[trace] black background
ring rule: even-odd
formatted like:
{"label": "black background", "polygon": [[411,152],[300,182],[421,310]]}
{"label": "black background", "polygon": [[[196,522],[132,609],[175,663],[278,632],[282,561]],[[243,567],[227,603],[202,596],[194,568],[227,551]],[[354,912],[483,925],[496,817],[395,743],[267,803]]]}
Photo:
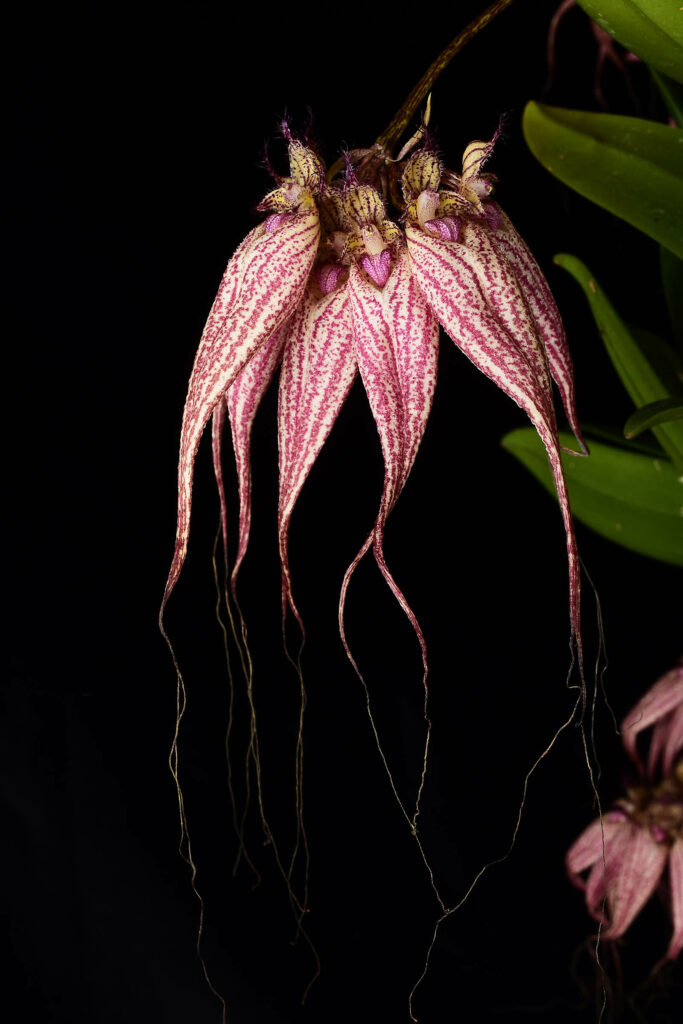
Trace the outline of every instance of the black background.
{"label": "black background", "polygon": [[[167,765],[175,718],[175,672],[155,622],[174,541],[177,444],[186,384],[203,322],[229,255],[258,218],[253,208],[270,185],[263,158],[267,141],[274,166],[287,169],[278,121],[287,113],[295,132],[313,111],[312,137],[329,163],[346,147],[371,144],[439,48],[482,7],[474,2],[402,12],[380,5],[235,10],[218,4],[82,12],[62,7],[11,25],[6,40],[11,76],[8,295],[16,320],[6,336],[6,442],[13,516],[6,532],[8,621],[1,724],[3,964],[9,1020],[51,1022],[217,1022],[221,1015],[195,954],[199,909],[178,850],[177,796]],[[198,455],[190,555],[166,618],[189,692],[180,740],[180,765],[199,888],[206,905],[202,949],[212,982],[226,997],[230,1022],[404,1021],[437,913],[426,876],[374,749],[362,691],[338,639],[339,582],[374,519],[383,475],[379,445],[361,386],[356,386],[306,485],[294,518],[290,548],[295,590],[306,624],[305,816],[311,855],[309,928],[324,971],[301,1008],[313,959],[295,933],[285,891],[252,811],[246,844],[264,879],[258,889],[244,864],[231,876],[236,853],[223,748],[229,690],[210,563],[218,510],[207,443]],[[387,529],[387,558],[424,628],[430,652],[433,740],[422,822],[423,838],[447,903],[458,903],[482,864],[505,853],[514,827],[525,774],[570,712],[566,555],[561,520],[553,503],[498,444],[525,417],[444,338],[434,407],[418,461]],[[414,1010],[421,1021],[593,1020],[601,997],[585,941],[593,929],[579,893],[565,880],[563,853],[595,814],[579,731],[568,728],[532,779],[514,853],[484,876],[464,907],[443,927]],[[497,197],[532,247],[548,276],[566,321],[575,359],[581,419],[620,426],[631,410],[573,281],[552,265],[553,252],[571,251],[587,262],[628,319],[667,333],[654,244],[556,182],[527,153],[519,126],[524,103],[543,94],[550,3],[518,3],[458,57],[433,93],[433,125],[445,159],[455,169],[469,140],[490,137],[503,114],[506,126],[492,165],[500,180]],[[254,528],[239,587],[254,660],[265,800],[274,833],[286,857],[293,840],[297,680],[281,651],[276,523],[276,389],[271,390],[254,426]],[[604,679],[617,717],[681,655],[675,570],[611,545],[578,526],[580,549],[602,602],[609,666]],[[421,683],[419,652],[411,629],[369,559],[353,580],[347,607],[348,636],[370,686],[377,722],[401,794],[409,801],[420,769]],[[617,962],[605,951],[613,1010],[632,1020],[673,1021],[681,989],[673,970],[641,987],[669,940],[670,922],[655,899],[632,927]],[[594,109],[595,44],[583,15],[574,11],[560,37],[556,78],[547,102]],[[599,701],[597,737],[605,802],[618,795],[624,766],[617,738]],[[242,801],[246,708],[237,695],[233,781]],[[597,650],[595,601],[586,583],[584,609],[589,682]],[[642,66],[630,71],[644,114],[663,118]],[[607,69],[606,91],[613,112],[636,112],[615,70]]]}

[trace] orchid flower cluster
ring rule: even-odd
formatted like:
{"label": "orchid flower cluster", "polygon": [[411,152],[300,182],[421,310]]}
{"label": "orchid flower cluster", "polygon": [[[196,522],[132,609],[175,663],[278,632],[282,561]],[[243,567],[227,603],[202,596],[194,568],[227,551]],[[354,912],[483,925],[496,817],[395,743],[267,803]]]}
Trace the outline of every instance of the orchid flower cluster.
{"label": "orchid flower cluster", "polygon": [[[604,817],[596,819],[573,844],[565,858],[570,879],[584,892],[587,907],[592,916],[605,927],[601,934],[604,939],[617,939],[622,936],[658,886],[667,867],[669,879],[668,900],[673,920],[673,934],[665,957],[674,960],[683,948],[683,664],[665,675],[648,691],[627,716],[621,726],[624,748],[638,770],[638,780]],[[646,765],[637,748],[638,734],[653,726]]]}
{"label": "orchid flower cluster", "polygon": [[280,370],[278,426],[280,483],[278,521],[283,617],[289,606],[303,628],[293,597],[287,548],[291,515],[304,483],[359,372],[379,435],[385,470],[379,510],[370,534],[345,576],[340,607],[340,628],[343,636],[343,604],[351,572],[370,547],[383,575],[408,616],[427,656],[418,623],[384,562],[383,541],[386,521],[404,486],[422,441],[436,386],[439,324],[472,362],[527,413],[547,449],[563,516],[568,554],[571,627],[580,652],[579,569],[576,541],[562,466],[551,383],[553,377],[582,453],[586,453],[576,415],[572,362],[559,312],[537,263],[506,215],[492,199],[492,177],[483,171],[496,139],[467,146],[460,174],[447,170],[421,130],[393,161],[380,146],[348,154],[339,174],[328,174],[316,152],[284,129],[289,149],[289,171],[259,205],[266,219],[248,234],[228,264],[202,336],[190,378],[181,432],[176,543],[161,614],[184,563],[189,535],[194,461],[199,443],[211,415],[214,462],[220,495],[224,540],[228,537],[220,450],[227,417],[230,424],[238,474],[240,505],[237,555],[232,574],[233,587],[248,544],[250,521],[250,437],[254,416],[278,366]]}

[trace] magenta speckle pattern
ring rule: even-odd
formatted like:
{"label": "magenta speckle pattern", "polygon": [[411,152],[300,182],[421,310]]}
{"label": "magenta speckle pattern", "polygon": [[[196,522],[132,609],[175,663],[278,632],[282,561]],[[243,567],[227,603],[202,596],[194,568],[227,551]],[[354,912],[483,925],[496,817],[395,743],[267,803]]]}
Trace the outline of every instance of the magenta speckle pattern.
{"label": "magenta speckle pattern", "polygon": [[339,606],[340,629],[348,653],[344,630],[344,608],[348,586],[357,565],[372,545],[378,567],[413,626],[421,646],[426,674],[427,659],[425,642],[417,620],[386,564],[383,546],[386,521],[404,486],[417,454],[430,412],[436,383],[439,334],[438,323],[429,309],[414,277],[407,251],[402,249],[386,285],[382,290],[377,289],[357,267],[352,268],[349,280],[356,354],[361,375],[378,432],[384,460],[385,473],[379,511],[372,531],[345,574]]}
{"label": "magenta speckle pattern", "polygon": [[307,477],[340,412],[356,376],[357,368],[348,291],[344,287],[323,296],[312,282],[290,325],[280,378],[278,421],[280,491],[278,509],[278,529],[282,576],[283,615],[288,604],[303,630],[303,624],[293,598],[288,553],[288,535],[293,509]]}
{"label": "magenta speckle pattern", "polygon": [[259,226],[248,235],[229,263],[205,327],[191,374],[183,417],[178,474],[178,506],[175,549],[162,603],[161,614],[180,573],[185,558],[189,533],[193,468],[199,442],[213,410],[244,367],[259,349],[286,321],[300,301],[313,265],[320,233],[317,211],[287,218],[272,233]]}
{"label": "magenta speckle pattern", "polygon": [[554,477],[565,528],[569,567],[570,614],[573,633],[581,656],[580,597],[580,570],[577,547],[559,446],[558,433],[543,348],[526,300],[507,261],[498,255],[485,233],[468,224],[465,233],[469,244],[451,242],[429,235],[410,225],[406,229],[413,274],[431,309],[451,338],[471,361],[526,412],[546,447]]}
{"label": "magenta speckle pattern", "polygon": [[[251,435],[256,412],[280,364],[278,423],[279,469],[278,527],[283,617],[289,608],[304,630],[293,596],[288,550],[291,518],[301,490],[337,418],[359,371],[378,432],[384,463],[384,477],[377,515],[363,546],[344,575],[338,620],[344,645],[344,608],[348,587],[358,563],[370,549],[385,580],[411,622],[422,649],[426,686],[427,654],[420,626],[387,566],[384,553],[384,526],[407,480],[422,440],[435,391],[440,324],[471,362],[524,410],[537,430],[548,453],[564,523],[568,556],[570,617],[581,666],[580,573],[576,541],[561,458],[551,383],[554,378],[581,451],[586,453],[576,414],[573,368],[561,319],[547,284],[530,251],[503,212],[489,198],[491,183],[480,172],[496,141],[474,142],[464,152],[462,177],[444,171],[436,155],[425,149],[410,156],[402,173],[405,205],[397,223],[387,217],[386,200],[395,194],[356,179],[356,170],[347,167],[347,180],[328,183],[316,153],[289,137],[291,174],[259,206],[269,216],[245,238],[228,265],[202,335],[189,382],[181,433],[175,549],[162,604],[161,616],[185,560],[190,524],[194,462],[200,440],[211,415],[213,460],[219,495],[224,546],[228,551],[228,527],[222,459],[225,428],[230,422],[239,488],[239,524],[232,590],[247,550],[251,519]],[[440,177],[450,187],[436,192]]]}
{"label": "magenta speckle pattern", "polygon": [[538,328],[543,341],[551,373],[559,390],[567,418],[583,454],[588,454],[588,450],[582,437],[577,417],[573,365],[562,320],[547,282],[531,252],[504,212],[498,206],[499,226],[488,234],[501,258],[506,259],[513,269]]}
{"label": "magenta speckle pattern", "polygon": [[[247,551],[251,518],[251,469],[250,446],[252,428],[255,415],[279,365],[287,335],[286,325],[264,343],[240,374],[227,392],[227,403],[237,470],[239,497],[239,526],[238,549],[232,573],[233,593],[241,564]],[[224,494],[221,498],[221,509],[225,501]]]}

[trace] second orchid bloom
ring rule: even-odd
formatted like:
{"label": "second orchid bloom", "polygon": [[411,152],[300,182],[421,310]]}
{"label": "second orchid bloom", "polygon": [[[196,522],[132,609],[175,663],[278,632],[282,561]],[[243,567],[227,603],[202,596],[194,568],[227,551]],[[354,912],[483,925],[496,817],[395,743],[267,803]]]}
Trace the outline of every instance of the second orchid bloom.
{"label": "second orchid bloom", "polygon": [[[666,954],[667,959],[676,960],[683,948],[683,664],[664,675],[641,699],[626,717],[621,726],[623,747],[637,769],[637,777],[627,789],[626,796],[618,800],[611,810],[588,826],[567,853],[566,864],[570,880],[584,892],[587,910],[603,926],[602,937],[607,940],[619,940],[657,889],[661,889],[671,917],[673,930]],[[639,734],[651,728],[648,756],[644,764],[637,746]]]}
{"label": "second orchid bloom", "polygon": [[547,449],[567,534],[571,629],[580,649],[579,568],[575,537],[561,460],[551,383],[553,377],[581,451],[586,452],[577,422],[572,365],[560,316],[543,275],[525,243],[491,197],[492,183],[482,170],[494,143],[475,142],[466,148],[461,174],[448,171],[430,148],[423,146],[398,163],[376,148],[347,159],[346,174],[328,181],[323,163],[309,147],[289,137],[290,172],[259,206],[267,216],[245,239],[228,264],[202,336],[189,383],[181,433],[176,544],[164,598],[164,606],[183,566],[189,534],[194,461],[201,436],[213,414],[213,450],[225,530],[226,521],[220,453],[226,417],[230,423],[238,473],[240,498],[239,541],[233,584],[247,548],[250,523],[250,436],[256,410],[277,368],[281,364],[278,419],[280,490],[278,519],[283,601],[301,622],[293,597],[287,550],[291,516],[304,482],[360,372],[381,442],[386,473],[376,521],[344,581],[342,601],[354,566],[369,549],[423,643],[418,624],[384,562],[383,543],[385,523],[404,486],[421,443],[436,387],[439,324],[471,361],[527,413]]}

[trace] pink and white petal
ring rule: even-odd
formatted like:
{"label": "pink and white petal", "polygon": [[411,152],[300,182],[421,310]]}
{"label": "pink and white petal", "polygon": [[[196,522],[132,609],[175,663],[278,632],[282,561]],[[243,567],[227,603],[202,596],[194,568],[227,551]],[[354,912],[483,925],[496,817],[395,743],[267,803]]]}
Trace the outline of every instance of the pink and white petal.
{"label": "pink and white petal", "polygon": [[472,257],[464,246],[430,236],[409,225],[406,231],[415,277],[428,303],[447,332],[468,358],[526,412],[546,447],[553,474],[565,528],[569,570],[570,617],[580,659],[582,655],[580,616],[580,569],[577,546],[560,452],[557,427],[552,406],[548,401],[547,393],[518,342],[507,330],[489,304],[485,290],[472,265]]}
{"label": "pink and white petal", "polygon": [[[294,450],[300,451],[303,447],[301,432],[306,430],[306,419],[301,410],[302,394],[299,386],[306,384],[309,359],[307,339],[310,334],[309,321],[321,295],[311,278],[300,303],[288,324],[288,335],[283,355],[278,396],[278,451],[279,473],[279,506],[284,500],[283,487],[294,466]],[[287,466],[287,472],[282,471]]]}
{"label": "pink and white petal", "polygon": [[231,577],[231,584],[234,592],[238,574],[248,546],[251,517],[251,483],[250,443],[254,417],[280,362],[287,333],[287,324],[278,330],[255,354],[236,379],[227,394],[227,404],[231,427],[236,464],[239,496],[239,530],[237,555]]}
{"label": "pink and white petal", "polygon": [[[414,462],[425,431],[431,408],[436,384],[438,361],[439,325],[413,277],[410,259],[406,251],[401,250],[392,274],[381,294],[385,317],[390,329],[394,349],[402,406],[401,411],[402,459],[400,489],[404,486]],[[382,574],[411,623],[420,641],[426,669],[426,649],[418,622],[387,566],[384,555],[383,543],[385,522],[390,510],[388,506],[377,521],[373,546],[375,558]],[[393,503],[398,499],[400,490],[394,494]]]}
{"label": "pink and white petal", "polygon": [[548,401],[547,388],[538,378],[533,366],[516,337],[510,333],[490,304],[486,289],[478,274],[475,255],[465,246],[430,236],[409,225],[407,229],[408,246],[416,279],[428,303],[447,332],[470,360],[535,420],[543,416],[549,428],[555,428],[553,412]]}
{"label": "pink and white petal", "polygon": [[381,293],[386,319],[390,328],[394,346],[403,407],[402,416],[403,452],[402,472],[404,485],[414,463],[430,415],[437,377],[439,337],[439,325],[412,274],[412,266],[407,251],[402,250],[397,258],[395,267],[387,284]]}
{"label": "pink and white petal", "polygon": [[378,432],[384,460],[384,481],[380,509],[386,515],[400,489],[403,463],[402,400],[400,383],[390,328],[386,320],[382,297],[382,290],[375,287],[365,273],[356,265],[350,271],[348,288],[351,300],[354,339],[359,369]]}
{"label": "pink and white petal", "polygon": [[655,724],[651,733],[648,751],[648,763],[647,772],[649,777],[653,778],[659,760],[661,756],[667,741],[669,730],[669,720],[672,713],[660,719]]}
{"label": "pink and white petal", "polygon": [[[386,285],[381,289],[376,288],[357,266],[352,268],[349,280],[355,340],[359,367],[380,439],[384,461],[385,475],[379,511],[372,534],[374,555],[381,572],[410,621],[421,645],[426,671],[426,646],[417,620],[386,564],[383,547],[384,531],[387,518],[405,483],[413,464],[422,439],[431,408],[436,383],[439,331],[438,324],[414,279],[408,253],[400,250]],[[348,573],[343,590],[344,596],[350,577]]]}
{"label": "pink and white petal", "polygon": [[594,864],[598,862],[602,863],[603,849],[608,847],[611,840],[624,825],[623,821],[609,821],[609,815],[604,815],[602,819],[598,818],[587,827],[570,848],[566,855],[565,861],[566,867],[570,880],[578,887],[582,889],[586,888],[585,880],[580,877],[582,872],[588,869]]}
{"label": "pink and white petal", "polygon": [[233,308],[243,280],[250,253],[258,241],[266,232],[266,225],[262,223],[252,229],[240,244],[228,263],[222,278],[204,327],[195,358],[195,363],[206,354],[208,360],[210,350]]}
{"label": "pink and white petal", "polygon": [[219,496],[221,530],[225,562],[227,566],[228,552],[228,525],[222,452],[225,423],[227,412],[227,405],[224,396],[215,406],[212,418],[212,452],[214,472]]}
{"label": "pink and white petal", "polygon": [[542,272],[527,245],[505,213],[498,207],[500,218],[499,229],[489,232],[493,243],[511,264],[537,324],[544,343],[551,374],[559,389],[567,418],[583,453],[589,453],[580,430],[576,408],[574,368],[563,323],[552,293]]}
{"label": "pink and white petal", "polygon": [[[346,637],[344,617],[345,603],[349,585],[356,568],[368,551],[373,543],[374,533],[370,533],[363,545],[347,569],[341,585],[338,613],[339,632],[346,655],[360,678],[363,678],[359,668],[353,656]],[[420,630],[418,634],[422,649],[424,650],[424,641]]]}
{"label": "pink and white petal", "polygon": [[630,821],[620,822],[618,828],[614,829],[605,839],[604,858],[601,853],[591,869],[585,885],[585,900],[588,911],[596,920],[607,924],[603,912],[603,905],[606,888],[608,893],[613,879],[619,872],[629,844],[631,839],[631,831],[633,827]]}
{"label": "pink and white petal", "polygon": [[683,949],[683,838],[678,838],[672,845],[669,856],[669,874],[673,923],[673,935],[666,955],[668,959],[676,959]]}
{"label": "pink and white petal", "polygon": [[411,469],[422,439],[431,408],[436,382],[439,331],[438,324],[413,276],[408,252],[400,251],[387,283],[382,289],[377,289],[357,266],[352,268],[349,281],[355,340],[359,368],[379,435],[385,463],[385,484],[381,498],[385,517],[397,499]]}
{"label": "pink and white petal", "polygon": [[619,870],[608,874],[607,892],[610,915],[610,924],[605,933],[605,938],[615,938],[623,934],[655,890],[668,860],[669,848],[667,842],[657,842],[649,830],[635,825],[630,825],[630,836],[620,860]]}
{"label": "pink and white petal", "polygon": [[662,761],[662,771],[664,776],[668,777],[672,775],[675,763],[679,754],[683,748],[683,704],[680,704],[667,720],[668,727],[663,756]]}
{"label": "pink and white petal", "polygon": [[[242,242],[229,262],[222,279],[204,328],[200,342],[200,350],[204,346],[210,348],[233,306],[244,276],[250,250],[265,230],[264,224],[260,224],[251,231]],[[221,529],[224,552],[227,565],[228,549],[228,532],[227,507],[222,459],[223,437],[227,410],[227,406],[223,397],[216,405],[212,419],[212,458],[219,497]],[[199,358],[199,350],[195,360]]]}
{"label": "pink and white petal", "polygon": [[459,250],[461,258],[468,259],[472,269],[478,276],[488,302],[503,325],[528,359],[549,406],[553,403],[550,374],[544,344],[524,293],[510,263],[494,244],[491,232],[485,222],[472,220],[464,223],[458,242],[465,246],[465,251]]}
{"label": "pink and white petal", "polygon": [[165,606],[180,573],[185,558],[189,533],[194,462],[200,439],[214,408],[249,360],[289,317],[301,298],[315,258],[320,230],[316,211],[290,217],[273,231],[254,236],[239,260],[240,283],[229,310],[223,319],[212,313],[197,354],[190,379],[183,417],[178,474],[178,504],[175,548],[160,612],[160,625]]}
{"label": "pink and white petal", "polygon": [[293,599],[288,553],[288,538],[292,512],[305,481],[334,424],[354,381],[357,368],[352,329],[349,298],[346,288],[342,287],[324,296],[312,281],[302,303],[289,324],[280,377],[278,420],[280,492],[278,511],[278,528],[282,578],[283,615],[289,604],[303,632],[303,624]]}
{"label": "pink and white petal", "polygon": [[643,767],[637,750],[636,741],[639,733],[670,713],[683,702],[683,666],[678,666],[664,675],[638,702],[625,718],[621,726],[623,742],[627,753],[638,766]]}

